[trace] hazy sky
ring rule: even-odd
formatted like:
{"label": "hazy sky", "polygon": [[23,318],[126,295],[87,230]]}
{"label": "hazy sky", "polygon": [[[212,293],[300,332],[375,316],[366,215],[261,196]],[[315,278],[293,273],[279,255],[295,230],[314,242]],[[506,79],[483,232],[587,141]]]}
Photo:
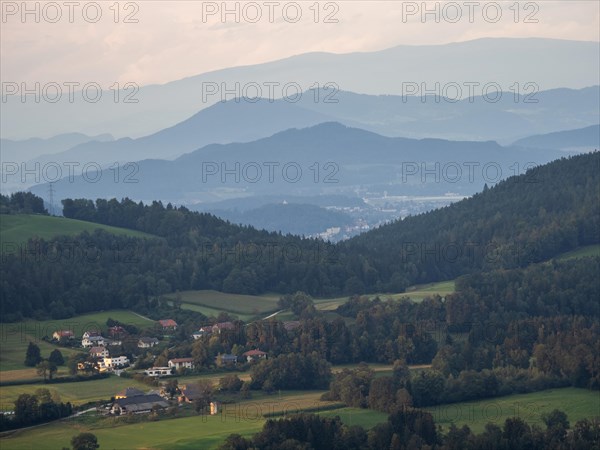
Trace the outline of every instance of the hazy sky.
{"label": "hazy sky", "polygon": [[378,50],[402,44],[437,44],[487,37],[542,37],[594,41],[600,41],[599,1],[559,1],[515,2],[427,2],[427,8],[439,12],[422,17],[422,2],[381,1],[227,2],[227,9],[240,12],[221,17],[222,2],[179,1],[111,2],[26,2],[31,12],[23,16],[22,1],[2,1],[1,44],[1,76],[3,81],[26,82],[97,82],[107,87],[116,82],[134,82],[140,85],[165,82],[221,68],[259,63],[313,51],[341,53]]}

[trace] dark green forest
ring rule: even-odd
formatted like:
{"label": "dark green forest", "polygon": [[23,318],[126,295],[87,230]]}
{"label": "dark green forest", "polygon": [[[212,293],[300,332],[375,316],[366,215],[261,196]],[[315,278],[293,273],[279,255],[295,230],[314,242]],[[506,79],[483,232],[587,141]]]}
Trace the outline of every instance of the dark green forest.
{"label": "dark green forest", "polygon": [[[449,279],[499,269],[512,269],[547,260],[558,254],[581,246],[600,242],[600,210],[599,197],[600,152],[560,159],[509,179],[468,199],[438,210],[394,222],[335,246],[319,240],[257,230],[251,227],[234,225],[209,214],[191,212],[185,208],[157,202],[147,205],[126,199],[99,200],[69,199],[63,201],[65,217],[134,229],[155,235],[156,240],[116,236],[100,231],[71,238],[60,237],[50,240],[31,240],[17,252],[3,254],[0,288],[2,321],[14,321],[26,317],[61,318],[102,308],[146,308],[153,297],[180,290],[212,289],[233,293],[256,294],[266,292],[291,293],[302,291],[314,296],[352,295],[373,292],[401,292],[411,284]],[[3,210],[22,211],[33,209],[22,202],[2,197]]]}

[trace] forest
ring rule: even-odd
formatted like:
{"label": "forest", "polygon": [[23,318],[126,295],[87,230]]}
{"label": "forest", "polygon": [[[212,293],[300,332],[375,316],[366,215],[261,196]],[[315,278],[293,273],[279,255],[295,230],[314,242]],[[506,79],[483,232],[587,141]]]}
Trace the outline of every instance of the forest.
{"label": "forest", "polygon": [[[50,240],[33,239],[17,250],[2,254],[0,293],[3,299],[0,311],[3,321],[18,321],[25,317],[62,318],[102,308],[144,308],[153,297],[176,291],[210,289],[233,293],[255,294],[266,292],[289,294],[299,291],[320,297],[378,292],[402,292],[409,285],[504,269],[515,269],[547,260],[558,254],[581,246],[600,243],[600,206],[597,201],[600,172],[600,152],[562,159],[510,178],[470,198],[441,209],[394,222],[336,245],[320,240],[257,230],[251,227],[234,225],[209,214],[192,212],[185,208],[157,202],[147,205],[127,199],[96,200],[68,199],[63,201],[65,217],[139,230],[157,236],[149,239],[116,236],[100,231],[85,233],[73,238],[58,237]],[[5,213],[40,209],[20,200],[4,197],[0,200]]]}

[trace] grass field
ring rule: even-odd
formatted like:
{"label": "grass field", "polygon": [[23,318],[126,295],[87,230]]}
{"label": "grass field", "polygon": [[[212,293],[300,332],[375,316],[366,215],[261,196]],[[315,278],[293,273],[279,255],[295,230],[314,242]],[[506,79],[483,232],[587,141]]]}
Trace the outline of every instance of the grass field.
{"label": "grass field", "polygon": [[15,401],[20,394],[27,393],[31,394],[40,388],[46,388],[57,392],[63,401],[69,401],[77,406],[91,401],[108,400],[117,392],[127,387],[135,387],[143,391],[148,391],[153,389],[149,386],[131,379],[118,377],[113,375],[105,379],[81,382],[46,384],[33,384],[10,386],[2,386],[0,389],[0,402],[2,405],[2,409],[9,410],[13,409]]}
{"label": "grass field", "polygon": [[[277,412],[293,414],[307,408],[324,407],[336,404],[332,402],[323,402],[318,399],[324,391],[288,391],[269,395],[254,392],[253,398],[235,404],[223,405],[220,414],[213,416],[200,416],[116,426],[111,423],[102,423],[98,426],[79,420],[68,420],[13,434],[0,440],[0,447],[18,450],[23,449],[56,449],[67,445],[73,435],[83,431],[91,431],[97,436],[101,449],[213,449],[222,443],[226,437],[233,433],[249,436],[261,430],[265,421],[264,414]],[[387,415],[379,412],[342,407],[337,409],[317,412],[327,417],[339,416],[345,423],[370,428],[379,422],[387,420]]]}
{"label": "grass field", "polygon": [[486,423],[491,422],[501,427],[506,418],[516,416],[521,418],[530,425],[536,424],[544,428],[542,415],[556,409],[565,411],[572,427],[579,420],[585,418],[600,417],[600,396],[598,392],[575,388],[563,388],[526,394],[513,395],[500,398],[444,405],[426,409],[433,414],[436,424],[442,425],[446,429],[452,422],[458,426],[467,425],[476,433],[481,433],[484,429]]}
{"label": "grass field", "polygon": [[[278,309],[277,304],[280,296],[276,294],[259,296],[249,295],[232,294],[224,293],[212,290],[200,290],[196,291],[186,291],[178,293],[184,308],[200,312],[208,316],[216,316],[223,311],[237,315],[240,319],[245,320],[261,315],[265,315],[274,312]],[[175,299],[175,294],[171,294],[166,298]]]}
{"label": "grass field", "polygon": [[10,248],[9,243],[19,245],[26,244],[29,239],[37,236],[44,239],[49,239],[59,235],[73,236],[81,233],[85,231],[92,232],[96,229],[102,229],[108,232],[119,235],[125,235],[135,237],[157,237],[137,231],[103,225],[89,222],[66,218],[40,215],[6,215],[4,214],[0,216],[0,230],[2,247],[3,251]]}
{"label": "grass field", "polygon": [[141,317],[132,312],[125,310],[111,310],[78,316],[69,319],[59,320],[36,321],[32,320],[14,323],[6,323],[0,324],[0,381],[16,379],[17,373],[8,374],[3,371],[19,371],[19,376],[30,378],[24,369],[28,369],[23,363],[29,341],[36,343],[41,349],[42,357],[48,357],[51,351],[58,347],[65,357],[73,353],[81,351],[80,349],[71,349],[55,346],[40,339],[45,336],[51,336],[54,331],[61,329],[69,329],[74,331],[76,338],[80,339],[82,334],[89,329],[99,329],[103,331],[107,329],[106,322],[109,317],[122,322],[142,327],[152,326],[154,322]]}
{"label": "grass field", "polygon": [[556,259],[563,260],[578,258],[587,257],[591,257],[600,256],[600,245],[589,245],[591,246],[586,246],[578,248],[578,249],[567,252],[557,257]]}

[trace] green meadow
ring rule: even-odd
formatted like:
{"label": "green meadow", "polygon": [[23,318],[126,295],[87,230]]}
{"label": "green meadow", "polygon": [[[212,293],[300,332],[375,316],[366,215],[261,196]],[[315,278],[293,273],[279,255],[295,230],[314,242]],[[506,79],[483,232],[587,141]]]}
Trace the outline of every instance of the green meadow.
{"label": "green meadow", "polygon": [[2,214],[0,217],[0,232],[3,251],[10,250],[8,243],[19,245],[26,244],[29,239],[36,237],[42,238],[47,240],[60,235],[74,236],[86,231],[90,233],[97,229],[101,229],[107,232],[115,234],[136,237],[156,238],[156,236],[137,231],[104,225],[78,220],[61,217],[40,215],[8,215]]}

